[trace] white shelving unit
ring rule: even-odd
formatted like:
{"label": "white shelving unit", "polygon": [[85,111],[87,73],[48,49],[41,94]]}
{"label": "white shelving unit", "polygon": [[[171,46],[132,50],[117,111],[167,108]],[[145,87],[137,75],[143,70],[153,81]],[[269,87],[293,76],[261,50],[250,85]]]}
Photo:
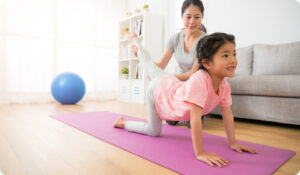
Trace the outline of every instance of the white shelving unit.
{"label": "white shelving unit", "polygon": [[[122,20],[119,24],[119,49],[118,53],[119,61],[119,88],[118,99],[121,101],[131,102],[138,103],[145,103],[145,93],[148,82],[144,72],[141,64],[139,63],[138,58],[133,55],[130,44],[127,41],[122,34],[122,29],[128,28],[129,32],[136,33],[143,46],[147,49],[151,56],[156,61],[161,57],[163,49],[162,32],[162,21],[160,16],[156,14],[148,12],[143,12],[133,15]],[[122,78],[121,73],[121,69],[126,66],[129,70],[128,79]]]}

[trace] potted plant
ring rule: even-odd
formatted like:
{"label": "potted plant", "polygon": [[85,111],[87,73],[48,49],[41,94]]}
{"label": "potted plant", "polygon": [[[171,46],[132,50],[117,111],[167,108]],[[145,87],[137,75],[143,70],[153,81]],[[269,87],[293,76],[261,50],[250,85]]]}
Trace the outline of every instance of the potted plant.
{"label": "potted plant", "polygon": [[121,78],[126,79],[128,79],[128,68],[127,67],[123,67],[121,70]]}
{"label": "potted plant", "polygon": [[128,16],[128,17],[132,15],[132,12],[126,12],[126,16]]}
{"label": "potted plant", "polygon": [[147,11],[148,11],[149,7],[148,3],[147,5],[146,3],[143,7],[144,10]]}
{"label": "potted plant", "polygon": [[122,28],[121,31],[123,39],[125,39],[124,31],[125,33],[128,32],[129,32],[129,27],[124,27],[126,28]]}

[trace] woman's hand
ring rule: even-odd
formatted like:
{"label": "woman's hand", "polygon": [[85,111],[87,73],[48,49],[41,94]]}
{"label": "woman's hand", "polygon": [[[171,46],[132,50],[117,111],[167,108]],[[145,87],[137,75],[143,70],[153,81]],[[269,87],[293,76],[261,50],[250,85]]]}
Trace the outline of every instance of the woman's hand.
{"label": "woman's hand", "polygon": [[222,167],[226,165],[227,165],[228,161],[226,160],[222,157],[214,153],[209,153],[203,152],[203,153],[197,156],[197,159],[201,161],[205,162],[211,166],[218,165],[216,166]]}
{"label": "woman's hand", "polygon": [[242,152],[244,151],[254,154],[258,153],[254,148],[246,146],[236,143],[235,144],[231,144],[230,147],[231,149],[236,151],[238,152]]}

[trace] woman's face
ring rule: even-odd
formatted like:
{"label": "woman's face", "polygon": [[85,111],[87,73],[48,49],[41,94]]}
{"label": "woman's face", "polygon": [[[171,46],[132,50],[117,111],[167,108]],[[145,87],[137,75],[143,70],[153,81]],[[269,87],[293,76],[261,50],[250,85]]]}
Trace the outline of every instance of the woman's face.
{"label": "woman's face", "polygon": [[199,30],[199,28],[201,25],[203,15],[202,14],[198,6],[190,5],[190,6],[186,8],[182,17],[183,19],[184,28],[189,31],[191,32]]}

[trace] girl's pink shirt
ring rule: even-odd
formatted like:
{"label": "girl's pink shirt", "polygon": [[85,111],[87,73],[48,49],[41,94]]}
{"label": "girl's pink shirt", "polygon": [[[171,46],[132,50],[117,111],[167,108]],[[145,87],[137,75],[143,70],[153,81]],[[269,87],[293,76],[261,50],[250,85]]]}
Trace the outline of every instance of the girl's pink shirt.
{"label": "girl's pink shirt", "polygon": [[161,80],[161,81],[157,86],[154,95],[154,101],[157,113],[161,120],[185,121],[190,119],[190,103],[192,103],[203,108],[203,115],[210,113],[218,104],[222,107],[231,106],[232,102],[230,85],[225,78],[220,84],[218,94],[214,93],[211,77],[207,72],[203,70],[199,70],[192,75],[187,81],[183,82],[178,79],[173,75],[168,76]]}

